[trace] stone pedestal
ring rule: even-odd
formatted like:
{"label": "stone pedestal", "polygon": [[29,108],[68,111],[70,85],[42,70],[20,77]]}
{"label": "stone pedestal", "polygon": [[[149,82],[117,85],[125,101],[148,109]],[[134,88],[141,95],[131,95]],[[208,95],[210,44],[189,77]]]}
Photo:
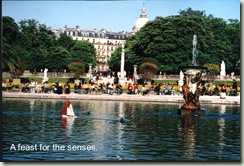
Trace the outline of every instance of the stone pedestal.
{"label": "stone pedestal", "polygon": [[31,74],[29,70],[24,70],[24,72],[22,76],[23,77],[29,77]]}
{"label": "stone pedestal", "polygon": [[163,79],[166,79],[166,72],[164,72],[163,77]]}

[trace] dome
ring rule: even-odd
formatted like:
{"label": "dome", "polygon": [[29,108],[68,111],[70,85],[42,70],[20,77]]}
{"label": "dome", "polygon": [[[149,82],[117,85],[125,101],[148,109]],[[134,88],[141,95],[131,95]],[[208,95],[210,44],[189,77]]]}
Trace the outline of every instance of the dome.
{"label": "dome", "polygon": [[142,28],[149,20],[147,17],[146,12],[146,8],[145,10],[144,5],[143,3],[143,8],[141,10],[140,18],[138,18],[135,22],[133,29],[133,32],[138,32],[136,31],[140,30],[140,28]]}
{"label": "dome", "polygon": [[134,26],[133,30],[135,31],[136,30],[137,31],[145,25],[149,20],[148,18],[138,18],[135,23]]}

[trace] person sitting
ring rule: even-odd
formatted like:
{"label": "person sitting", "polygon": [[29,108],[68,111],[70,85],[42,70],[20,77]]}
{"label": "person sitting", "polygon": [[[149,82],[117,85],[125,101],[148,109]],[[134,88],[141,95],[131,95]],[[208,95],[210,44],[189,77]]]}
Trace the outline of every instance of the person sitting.
{"label": "person sitting", "polygon": [[37,93],[41,93],[42,91],[42,87],[38,81],[35,88],[35,92]]}
{"label": "person sitting", "polygon": [[154,84],[152,84],[148,89],[148,91],[154,91]]}
{"label": "person sitting", "polygon": [[100,83],[97,89],[98,92],[102,92],[103,91],[103,87],[102,83]]}
{"label": "person sitting", "polygon": [[157,84],[155,88],[156,89],[154,89],[158,96],[159,94],[160,96],[160,84]]}
{"label": "person sitting", "polygon": [[30,86],[30,91],[31,93],[35,93],[35,84],[36,84],[34,80],[32,78],[32,80],[29,86]]}
{"label": "person sitting", "polygon": [[206,94],[206,90],[207,90],[205,86],[205,84],[202,88],[201,92],[201,96],[205,95]]}
{"label": "person sitting", "polygon": [[78,88],[78,92],[79,94],[83,94],[84,92],[83,85],[80,83],[79,82]]}
{"label": "person sitting", "polygon": [[170,94],[172,95],[176,95],[175,94],[174,84],[171,84]]}
{"label": "person sitting", "polygon": [[213,94],[215,95],[219,95],[219,90],[218,86],[214,85],[213,88],[214,86],[214,90]]}
{"label": "person sitting", "polygon": [[77,84],[75,84],[74,87],[74,93],[78,93],[78,90],[79,88]]}
{"label": "person sitting", "polygon": [[238,87],[237,83],[235,79],[233,79],[233,82],[232,89],[234,89],[234,96],[237,96]]}
{"label": "person sitting", "polygon": [[132,94],[133,92],[133,87],[130,82],[128,86],[128,90],[127,94]]}
{"label": "person sitting", "polygon": [[143,85],[140,91],[141,91],[141,92],[143,96],[147,94],[148,94],[148,90],[145,88],[145,84],[143,84]]}
{"label": "person sitting", "polygon": [[70,86],[68,82],[64,85],[64,90],[65,94],[70,94]]}
{"label": "person sitting", "polygon": [[118,83],[116,87],[116,90],[118,95],[122,94],[123,90],[122,91],[122,87],[120,83]]}
{"label": "person sitting", "polygon": [[57,92],[58,95],[63,94],[63,88],[61,84],[62,83],[58,83]]}
{"label": "person sitting", "polygon": [[209,86],[206,92],[209,96],[212,96],[213,94],[212,90],[210,88],[210,86]]}
{"label": "person sitting", "polygon": [[108,87],[108,94],[113,95],[114,89],[113,88],[113,84],[109,84]]}
{"label": "person sitting", "polygon": [[8,89],[6,87],[8,86],[3,82],[5,81],[2,81],[2,91],[6,91]]}
{"label": "person sitting", "polygon": [[227,93],[226,92],[226,88],[224,84],[222,84],[221,88],[221,92]]}
{"label": "person sitting", "polygon": [[163,90],[164,95],[166,95],[170,94],[169,88],[167,83],[166,85],[165,83],[164,92]]}
{"label": "person sitting", "polygon": [[88,94],[89,90],[89,86],[88,86],[87,82],[85,82],[82,87],[84,91],[82,91],[86,94]]}
{"label": "person sitting", "polygon": [[137,83],[135,84],[134,85],[134,92],[135,94],[139,94],[139,87]]}
{"label": "person sitting", "polygon": [[97,89],[94,84],[93,82],[90,87],[90,93],[95,91],[97,94]]}

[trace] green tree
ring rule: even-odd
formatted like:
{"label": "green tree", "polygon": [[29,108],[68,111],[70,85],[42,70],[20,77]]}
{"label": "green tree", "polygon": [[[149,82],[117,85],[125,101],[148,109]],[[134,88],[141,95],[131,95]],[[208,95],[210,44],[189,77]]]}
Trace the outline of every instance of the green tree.
{"label": "green tree", "polygon": [[203,66],[208,68],[208,69],[211,73],[213,75],[218,75],[220,72],[220,66],[218,64],[214,64],[206,63],[208,64],[204,64]]}
{"label": "green tree", "polygon": [[40,24],[37,20],[33,19],[31,19],[25,20],[27,19],[19,21],[19,25],[21,34],[20,35],[19,45],[20,45],[23,51],[22,52],[22,57],[21,57],[27,65],[28,69],[32,71],[39,71],[45,67],[46,63],[46,58],[48,54],[53,54],[51,49],[55,46],[57,46],[56,37],[50,28],[49,28],[44,24]]}
{"label": "green tree", "polygon": [[16,24],[14,19],[10,17],[6,16],[4,16],[3,19],[3,37],[2,42],[3,40],[2,49],[2,54],[3,58],[2,65],[3,70],[8,71],[10,72],[11,78],[19,78],[23,73],[25,64],[22,60],[23,51],[21,45],[20,47],[19,42],[20,34],[18,25]]}
{"label": "green tree", "polygon": [[122,47],[117,47],[115,51],[112,53],[111,57],[108,62],[108,64],[111,70],[114,71],[119,71],[120,69],[121,59],[121,55]]}
{"label": "green tree", "polygon": [[34,48],[29,52],[29,54],[26,59],[27,65],[28,67],[32,72],[39,71],[42,69],[49,66],[46,66],[46,62],[48,61],[47,58],[49,54],[47,49],[45,47],[41,46],[42,47]]}
{"label": "green tree", "polygon": [[58,37],[57,43],[58,45],[63,47],[67,49],[68,50],[69,50],[74,46],[75,42],[71,37],[66,35],[65,33],[61,33],[59,39]]}
{"label": "green tree", "polygon": [[158,70],[158,69],[157,65],[150,62],[146,62],[142,63],[139,67],[139,70],[140,78],[144,80],[146,82],[150,81],[155,75]]}
{"label": "green tree", "polygon": [[50,48],[48,56],[46,57],[46,61],[45,68],[47,68],[54,71],[58,72],[64,70],[62,69],[66,69],[68,64],[70,60],[69,52],[64,48],[60,46],[56,47]]}
{"label": "green tree", "polygon": [[[185,66],[191,64],[192,56],[192,38],[194,34],[197,34],[200,39],[205,37],[206,33],[204,28],[206,27],[204,20],[200,16],[183,14],[181,17],[177,16],[162,17],[158,17],[154,20],[149,22],[136,33],[134,38],[132,38],[128,41],[134,46],[131,46],[129,52],[130,56],[129,57],[139,65],[144,58],[153,58],[158,62],[160,71],[173,72],[177,72],[178,66]],[[201,48],[205,46],[204,40],[198,43]]]}
{"label": "green tree", "polygon": [[19,47],[17,44],[17,43],[19,36],[19,28],[14,19],[10,17],[6,16],[4,16],[3,19],[3,36],[2,43],[3,41],[2,50],[2,57],[3,55],[2,67],[8,70],[13,71],[19,67],[17,64],[17,63],[19,59],[19,55],[18,53]]}
{"label": "green tree", "polygon": [[75,78],[79,79],[82,74],[84,73],[85,69],[85,65],[81,62],[72,62],[68,64],[68,67],[70,71]]}
{"label": "green tree", "polygon": [[70,53],[71,57],[70,62],[77,61],[79,61],[85,64],[85,71],[87,72],[89,68],[89,64],[91,64],[95,65],[96,63],[96,51],[94,47],[94,45],[87,41],[76,41],[75,45],[72,47]]}

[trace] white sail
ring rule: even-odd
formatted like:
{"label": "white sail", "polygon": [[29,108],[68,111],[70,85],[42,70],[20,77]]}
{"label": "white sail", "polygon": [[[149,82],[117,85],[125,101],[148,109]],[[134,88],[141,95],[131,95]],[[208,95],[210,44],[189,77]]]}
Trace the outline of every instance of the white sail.
{"label": "white sail", "polygon": [[68,108],[67,106],[67,116],[75,116],[72,105],[71,103]]}

